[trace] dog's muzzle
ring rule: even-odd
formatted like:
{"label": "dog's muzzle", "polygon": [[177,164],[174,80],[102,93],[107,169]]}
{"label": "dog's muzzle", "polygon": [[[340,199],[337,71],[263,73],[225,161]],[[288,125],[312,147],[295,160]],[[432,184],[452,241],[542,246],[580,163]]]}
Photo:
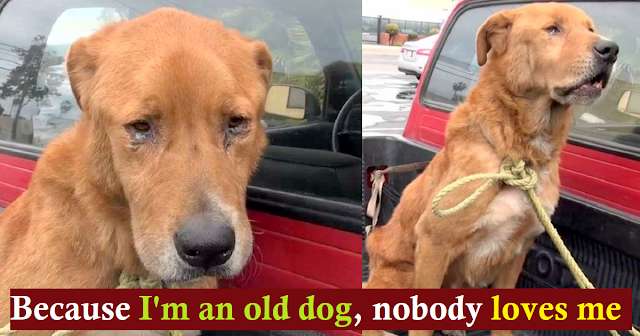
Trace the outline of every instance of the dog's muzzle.
{"label": "dog's muzzle", "polygon": [[222,216],[203,212],[190,216],[182,227],[174,236],[174,244],[181,259],[191,266],[202,270],[205,272],[214,267],[224,264],[232,255],[235,245],[235,234],[230,222]]}

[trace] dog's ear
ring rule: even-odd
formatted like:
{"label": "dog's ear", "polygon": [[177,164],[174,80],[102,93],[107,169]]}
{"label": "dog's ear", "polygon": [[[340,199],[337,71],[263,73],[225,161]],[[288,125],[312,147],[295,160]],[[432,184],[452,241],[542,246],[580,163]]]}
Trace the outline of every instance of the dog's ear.
{"label": "dog's ear", "polygon": [[80,108],[84,110],[86,104],[82,100],[90,89],[93,77],[97,69],[98,57],[98,53],[96,49],[92,44],[91,38],[81,38],[72,44],[67,55],[66,62],[67,71],[70,81],[72,91]]}
{"label": "dog's ear", "polygon": [[78,104],[83,111],[86,111],[87,105],[91,91],[93,90],[94,76],[98,69],[100,64],[100,54],[101,50],[104,46],[106,38],[115,28],[118,23],[113,23],[103,28],[99,31],[88,37],[77,39],[71,46],[67,54],[66,63],[67,73],[69,77],[72,90]]}
{"label": "dog's ear", "polygon": [[514,16],[512,12],[508,10],[504,10],[489,17],[483,24],[478,31],[476,41],[476,49],[478,64],[481,66],[487,62],[488,53],[492,50],[497,54],[501,54],[505,52],[507,45],[507,36],[510,28],[513,22]]}
{"label": "dog's ear", "polygon": [[254,41],[252,46],[253,48],[254,58],[260,72],[261,78],[268,88],[271,80],[272,70],[272,57],[267,45],[263,42],[258,41]]}

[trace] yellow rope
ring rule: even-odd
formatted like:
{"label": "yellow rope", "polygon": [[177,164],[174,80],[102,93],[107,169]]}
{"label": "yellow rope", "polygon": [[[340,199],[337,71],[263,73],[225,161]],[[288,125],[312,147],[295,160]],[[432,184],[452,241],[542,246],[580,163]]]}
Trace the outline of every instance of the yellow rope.
{"label": "yellow rope", "polygon": [[0,335],[5,336],[11,336],[15,335],[18,331],[11,330],[10,328],[10,324],[9,323],[4,326],[5,327],[0,328]]}
{"label": "yellow rope", "polygon": [[[582,271],[561,238],[543,207],[534,189],[538,179],[535,171],[529,167],[521,160],[515,165],[511,162],[506,162],[501,165],[499,173],[477,174],[464,177],[448,185],[439,192],[432,201],[432,210],[434,214],[439,217],[444,217],[452,215],[465,209],[480,196],[480,194],[496,183],[501,182],[508,185],[520,188],[526,192],[532,204],[538,218],[566,263],[569,269],[576,280],[580,288],[585,289],[595,289],[593,285]],[[439,203],[448,193],[457,188],[468,183],[481,180],[488,180],[478,188],[469,196],[458,204],[451,208],[443,210],[439,210]],[[628,333],[634,336],[640,336],[640,332],[632,326]],[[610,330],[610,333],[615,336],[621,335],[616,330]]]}
{"label": "yellow rope", "polygon": [[[138,276],[121,274],[119,278],[119,284],[115,289],[162,289],[163,285],[162,281],[156,279],[140,277]],[[7,323],[4,327],[0,328],[0,336],[15,336],[19,331],[10,329],[10,323]],[[73,334],[76,330],[60,330],[53,332],[52,336],[68,336]],[[169,336],[182,336],[182,331],[176,330],[171,330],[167,332]],[[169,288],[179,288],[175,285],[171,284]]]}

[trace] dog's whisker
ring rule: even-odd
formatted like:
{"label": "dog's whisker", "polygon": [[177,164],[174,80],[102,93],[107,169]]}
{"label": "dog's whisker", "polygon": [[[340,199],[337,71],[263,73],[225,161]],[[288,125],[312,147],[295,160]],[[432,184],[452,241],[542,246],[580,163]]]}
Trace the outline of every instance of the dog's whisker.
{"label": "dog's whisker", "polygon": [[260,256],[260,260],[259,260],[257,255],[254,255],[256,262],[256,271],[254,275],[252,275],[257,277],[262,269],[261,267],[263,259],[263,254],[259,246],[256,245],[256,250]]}

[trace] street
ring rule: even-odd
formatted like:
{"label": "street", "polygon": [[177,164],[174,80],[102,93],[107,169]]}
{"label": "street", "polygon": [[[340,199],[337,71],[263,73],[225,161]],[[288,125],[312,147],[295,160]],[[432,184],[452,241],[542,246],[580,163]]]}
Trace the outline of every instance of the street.
{"label": "street", "polygon": [[406,123],[415,93],[418,81],[414,76],[405,75],[397,70],[397,60],[401,48],[395,47],[363,44],[363,119],[362,126],[364,134],[373,132],[379,133],[402,134]]}

